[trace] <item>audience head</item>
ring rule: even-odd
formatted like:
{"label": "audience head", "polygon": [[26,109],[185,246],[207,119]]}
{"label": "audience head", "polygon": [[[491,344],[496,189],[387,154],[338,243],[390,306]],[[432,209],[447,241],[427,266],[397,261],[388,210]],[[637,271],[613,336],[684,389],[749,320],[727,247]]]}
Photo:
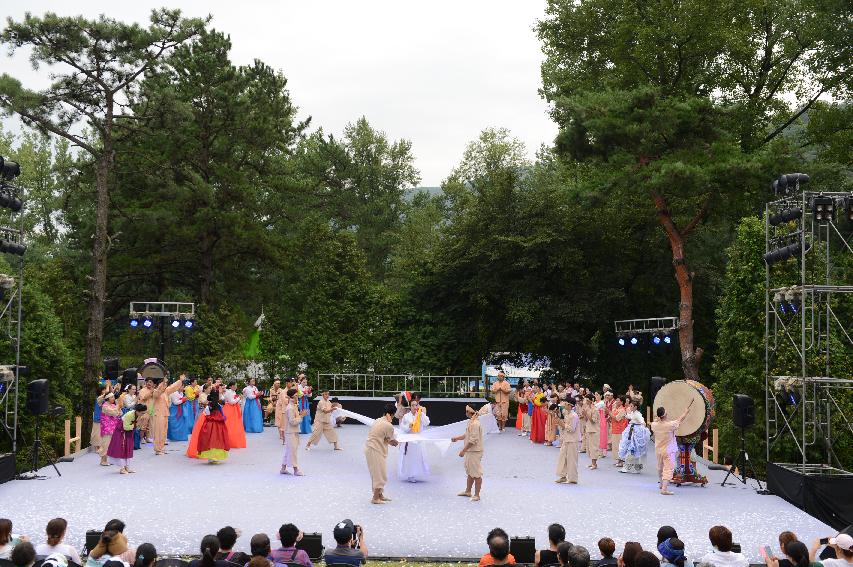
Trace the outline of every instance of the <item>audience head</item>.
{"label": "audience head", "polygon": [[635,567],[635,559],[638,554],[643,551],[641,545],[637,542],[626,542],[621,557],[620,557],[625,567]]}
{"label": "audience head", "polygon": [[568,552],[568,563],[569,567],[589,567],[590,563],[590,555],[587,549],[578,545],[573,545]]}
{"label": "audience head", "polygon": [[558,558],[561,565],[568,565],[569,560],[568,556],[569,550],[574,546],[569,542],[564,541],[558,545],[557,552]]}
{"label": "audience head", "polygon": [[250,543],[251,555],[254,556],[266,557],[270,555],[271,549],[270,540],[267,534],[263,533],[259,533],[252,536]]}
{"label": "audience head", "polygon": [[105,555],[113,556],[117,556],[127,551],[128,547],[126,537],[121,533],[113,530],[105,531],[102,533],[97,545],[91,551],[89,555],[95,559],[97,559]]}
{"label": "audience head", "polygon": [[248,563],[246,567],[270,567],[271,564],[269,560],[265,557],[260,556],[256,556],[251,559]]}
{"label": "audience head", "polygon": [[557,545],[564,541],[566,533],[564,528],[561,524],[553,523],[548,528],[548,539],[552,544]]}
{"label": "audience head", "polygon": [[4,518],[0,518],[0,546],[8,544],[11,539],[12,522],[8,519]]}
{"label": "audience head", "polygon": [[671,526],[665,525],[660,527],[657,533],[657,544],[659,545],[663,542],[673,537],[677,538],[678,536],[677,531]]}
{"label": "audience head", "polygon": [[220,548],[220,543],[218,539],[215,535],[209,534],[202,538],[200,547],[201,559],[201,564],[205,567],[214,567],[215,563],[215,558]]}
{"label": "audience head", "polygon": [[136,550],[134,567],[151,567],[155,562],[157,558],[157,552],[154,546],[150,543],[143,543]]}
{"label": "audience head", "polygon": [[783,553],[786,553],[786,547],[789,542],[793,541],[797,541],[797,535],[790,531],[784,531],[779,534],[778,540],[780,548]]}
{"label": "audience head", "polygon": [[732,550],[732,534],[730,530],[724,526],[717,525],[719,526],[713,526],[709,531],[709,538],[712,545],[719,551],[724,552],[728,552]]}
{"label": "audience head", "polygon": [[355,528],[353,523],[350,519],[346,519],[335,525],[333,532],[334,538],[339,545],[348,545],[351,543],[355,533]]}
{"label": "audience head", "polygon": [[606,537],[602,538],[598,541],[598,547],[603,559],[604,558],[611,558],[615,551],[615,542],[610,538]]}
{"label": "audience head", "polygon": [[501,561],[506,559],[509,554],[509,541],[505,536],[497,535],[490,539],[488,543],[490,555],[496,560]]}
{"label": "audience head", "polygon": [[67,521],[62,518],[54,518],[48,522],[46,528],[47,544],[51,546],[56,546],[61,542],[65,534],[67,527]]}
{"label": "audience head", "polygon": [[287,523],[289,524],[284,524],[280,527],[278,532],[281,543],[283,547],[292,547],[298,540],[300,531],[293,523]]}
{"label": "audience head", "polygon": [[126,526],[124,522],[118,519],[112,519],[104,526],[104,531],[113,531],[123,533]]}
{"label": "audience head", "polygon": [[16,567],[29,567],[33,565],[35,561],[36,555],[33,545],[29,542],[22,542],[14,547],[9,558]]}
{"label": "audience head", "polygon": [[676,537],[672,537],[659,543],[658,550],[664,560],[679,567],[683,567],[685,562],[685,547],[683,542]]}
{"label": "audience head", "polygon": [[840,559],[846,559],[848,562],[853,560],[853,537],[852,537],[846,533],[842,533],[837,536],[829,539],[829,544],[835,548],[837,553],[842,554],[837,557]]}
{"label": "audience head", "polygon": [[501,528],[497,527],[489,531],[487,535],[487,545],[491,540],[493,538],[499,536],[504,537],[508,542],[509,537],[506,531]]}
{"label": "audience head", "polygon": [[220,550],[231,550],[235,544],[238,538],[238,535],[234,527],[226,526],[217,531],[216,536],[219,542],[219,546]]}
{"label": "audience head", "polygon": [[796,567],[808,567],[810,562],[809,551],[805,544],[796,540],[794,540],[787,543],[784,549],[785,554],[789,557],[792,564]]}
{"label": "audience head", "polygon": [[634,562],[635,567],[660,567],[660,561],[655,555],[650,552],[646,551],[641,551],[636,555]]}

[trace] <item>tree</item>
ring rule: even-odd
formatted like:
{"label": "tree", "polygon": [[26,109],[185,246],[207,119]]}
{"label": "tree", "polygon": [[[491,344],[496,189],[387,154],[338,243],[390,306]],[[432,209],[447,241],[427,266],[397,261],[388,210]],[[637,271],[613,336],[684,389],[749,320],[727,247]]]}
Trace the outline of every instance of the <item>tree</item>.
{"label": "tree", "polygon": [[[65,139],[92,158],[96,182],[95,223],[92,259],[91,291],[89,299],[83,386],[84,394],[83,414],[91,414],[92,399],[100,373],[109,244],[110,193],[113,182],[116,140],[131,133],[142,116],[126,112],[141,78],[147,73],[154,72],[164,56],[176,47],[199,33],[207,20],[182,18],[179,10],[152,10],[149,28],[124,23],[102,16],[96,20],[87,20],[81,17],[62,17],[50,12],[38,18],[28,13],[20,23],[9,19],[0,40],[12,50],[30,48],[33,68],[42,64],[58,66],[53,83],[48,89],[38,92],[25,89],[18,80],[6,74],[0,76],[0,107],[8,114],[18,115],[26,125]],[[86,135],[78,134],[81,125],[88,129]]]}

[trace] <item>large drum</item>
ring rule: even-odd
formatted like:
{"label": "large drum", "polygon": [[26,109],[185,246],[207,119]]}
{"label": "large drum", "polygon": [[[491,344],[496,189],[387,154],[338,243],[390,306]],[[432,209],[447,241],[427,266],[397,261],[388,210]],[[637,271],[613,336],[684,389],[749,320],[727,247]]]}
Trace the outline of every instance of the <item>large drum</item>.
{"label": "large drum", "polygon": [[677,380],[667,384],[660,389],[655,397],[653,404],[653,416],[657,415],[657,409],[662,406],[666,408],[668,418],[672,419],[681,415],[693,400],[693,403],[687,415],[676,432],[676,436],[681,443],[693,445],[706,438],[713,418],[715,414],[715,404],[713,395],[710,389],[698,382],[690,380]]}

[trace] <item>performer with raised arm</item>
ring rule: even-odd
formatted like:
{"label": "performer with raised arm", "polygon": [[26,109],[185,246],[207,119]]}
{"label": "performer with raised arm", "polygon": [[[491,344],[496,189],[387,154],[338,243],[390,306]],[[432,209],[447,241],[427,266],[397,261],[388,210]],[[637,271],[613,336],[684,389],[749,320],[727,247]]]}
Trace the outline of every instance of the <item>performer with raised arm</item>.
{"label": "performer with raised arm", "polygon": [[240,406],[240,396],[235,393],[236,382],[230,381],[224,391],[219,397],[222,402],[223,412],[226,419],[225,423],[228,433],[229,443],[230,449],[242,448],[246,448],[246,438]]}
{"label": "performer with raised arm", "polygon": [[495,402],[495,417],[497,421],[499,434],[504,431],[505,426],[508,415],[511,386],[506,380],[505,372],[499,371],[496,382],[492,385],[491,389]]}
{"label": "performer with raised arm", "polygon": [[298,466],[298,453],[300,426],[304,417],[308,414],[308,410],[300,410],[298,406],[297,390],[293,388],[287,391],[287,395],[289,402],[284,411],[282,418],[282,422],[284,426],[284,452],[280,474],[290,474],[287,468],[292,467],[294,476],[304,476]]}
{"label": "performer with raised arm", "polygon": [[198,401],[201,390],[198,384],[198,378],[192,377],[190,382],[184,389],[184,397],[185,399],[183,412],[185,420],[185,427],[188,435],[190,434],[200,413]]}
{"label": "performer with raised arm", "polygon": [[672,480],[675,467],[678,450],[676,439],[676,432],[695,401],[691,400],[684,412],[675,420],[667,420],[667,413],[664,406],[657,407],[656,418],[650,427],[655,437],[655,450],[657,461],[657,467],[660,484],[660,493],[664,495],[674,495],[668,489],[668,484]]}
{"label": "performer with raised arm", "polygon": [[371,477],[373,496],[371,502],[375,504],[383,504],[391,499],[384,495],[384,488],[387,481],[387,463],[388,445],[397,446],[398,442],[395,438],[395,431],[392,423],[396,410],[395,405],[389,403],[385,405],[383,415],[373,423],[368,434],[365,446],[365,455],[369,472]]}
{"label": "performer with raised arm", "polygon": [[98,452],[101,458],[100,466],[109,466],[107,455],[108,449],[112,439],[113,434],[118,430],[120,430],[122,413],[115,400],[115,396],[111,390],[104,396],[101,408],[101,440]]}
{"label": "performer with raised arm", "polygon": [[321,435],[325,436],[327,441],[332,444],[335,450],[341,450],[338,444],[337,432],[334,431],[334,425],[332,421],[332,414],[335,409],[335,405],[329,399],[330,392],[324,389],[321,394],[322,399],[318,401],[314,421],[312,434],[306,446],[306,451],[310,449],[312,444],[319,445]]}
{"label": "performer with raised arm", "polygon": [[[423,443],[410,443],[404,442],[401,452],[398,470],[399,479],[412,483],[426,481],[429,476],[429,468],[426,460],[425,447]],[[425,407],[420,405],[420,396],[413,394],[409,406],[409,412],[400,420],[400,428],[405,433],[421,433],[430,423]]]}
{"label": "performer with raised arm", "polygon": [[562,414],[559,425],[561,445],[558,458],[557,471],[558,478],[555,483],[565,483],[578,484],[578,446],[580,439],[580,420],[574,408],[574,402],[572,398],[568,398],[559,404]]}
{"label": "performer with raised arm", "polygon": [[[463,447],[458,456],[464,457],[464,465],[466,476],[466,489],[457,495],[465,497],[470,497],[471,501],[479,501],[482,484],[483,470],[482,465],[483,447],[483,431],[479,421],[479,413],[473,409],[470,405],[466,405],[465,411],[469,421],[464,434],[452,438],[451,442],[464,441]],[[470,493],[473,487],[474,493]]]}
{"label": "performer with raised arm", "polygon": [[243,424],[246,433],[263,433],[263,413],[260,401],[260,393],[255,384],[255,378],[249,378],[245,387],[242,392],[245,403],[243,409]]}
{"label": "performer with raised arm", "polygon": [[152,396],[154,408],[154,443],[155,455],[161,455],[165,454],[165,447],[167,435],[169,416],[169,399],[172,393],[179,391],[183,384],[183,374],[175,382],[166,387],[166,379],[165,377],[153,392]]}

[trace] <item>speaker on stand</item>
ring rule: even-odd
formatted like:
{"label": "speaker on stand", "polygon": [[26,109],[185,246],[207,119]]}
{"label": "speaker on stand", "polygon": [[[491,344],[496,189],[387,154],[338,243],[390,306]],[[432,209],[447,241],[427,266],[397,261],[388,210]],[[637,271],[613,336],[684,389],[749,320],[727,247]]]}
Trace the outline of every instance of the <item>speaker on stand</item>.
{"label": "speaker on stand", "polygon": [[[741,446],[739,454],[720,485],[725,486],[730,475],[739,480],[745,485],[747,484],[747,470],[749,470],[758,483],[758,494],[768,494],[769,492],[763,489],[761,481],[758,478],[745,447],[745,430],[755,424],[754,400],[750,396],[742,394],[734,394],[732,405],[732,420],[735,426],[740,428],[740,436]],[[735,473],[736,469],[741,471],[740,477]]]}
{"label": "speaker on stand", "polygon": [[[29,472],[16,477],[21,480],[42,479],[46,477],[36,474],[38,470],[39,455],[44,451],[46,453],[48,448],[42,445],[40,437],[40,427],[45,415],[51,414],[49,403],[49,387],[47,379],[36,379],[27,384],[27,391],[26,408],[35,418],[35,436],[32,447],[32,467]],[[62,476],[56,465],[56,459],[47,454],[43,454],[47,461],[52,465],[58,476]],[[55,408],[61,412],[62,407]]]}

